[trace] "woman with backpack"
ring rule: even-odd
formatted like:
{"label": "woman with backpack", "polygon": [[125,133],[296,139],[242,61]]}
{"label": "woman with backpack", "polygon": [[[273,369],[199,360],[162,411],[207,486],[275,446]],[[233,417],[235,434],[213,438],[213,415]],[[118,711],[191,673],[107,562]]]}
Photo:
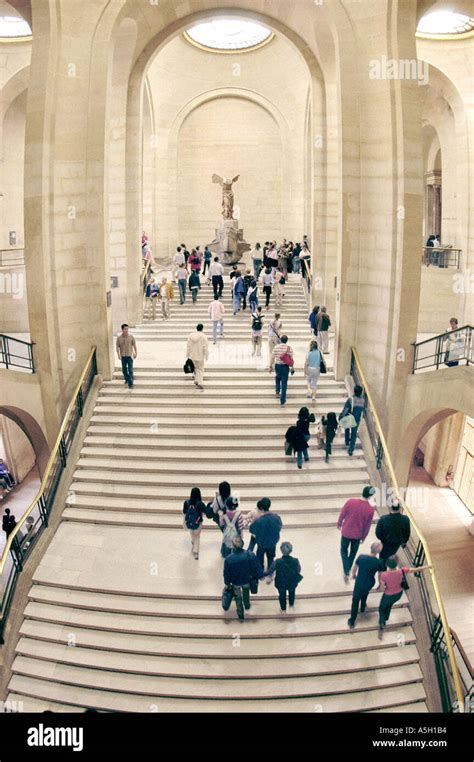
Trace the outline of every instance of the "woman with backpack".
{"label": "woman with backpack", "polygon": [[306,378],[308,389],[307,397],[312,399],[315,403],[316,397],[317,385],[320,377],[322,356],[318,347],[318,343],[315,339],[310,345],[309,351],[305,358],[304,373]]}
{"label": "woman with backpack", "polygon": [[252,322],[251,326],[252,330],[252,356],[261,357],[262,336],[263,330],[263,322],[262,307],[258,306],[256,311],[252,315]]}
{"label": "woman with backpack", "polygon": [[298,470],[302,468],[303,457],[306,463],[309,461],[308,446],[310,435],[309,424],[315,422],[315,415],[309,412],[308,408],[302,407],[299,412],[297,421],[295,425],[288,428],[285,437],[286,443],[285,450],[286,454],[291,455],[290,447],[296,453]]}
{"label": "woman with backpack", "polygon": [[320,309],[321,308],[317,305],[313,307],[308,319],[310,323],[311,329],[316,337],[318,334],[318,314]]}
{"label": "woman with backpack", "polygon": [[239,503],[237,498],[232,497],[228,497],[223,507],[219,512],[219,525],[222,531],[222,537],[221,554],[224,559],[232,552],[234,537],[241,536],[244,526],[244,521],[243,516],[239,509]]}
{"label": "woman with backpack", "polygon": [[317,329],[318,335],[320,342],[321,351],[326,355],[329,351],[329,347],[328,330],[331,324],[330,318],[327,312],[327,308],[323,305],[317,317]]}
{"label": "woman with backpack", "polygon": [[343,409],[339,416],[339,423],[344,429],[345,439],[345,443],[348,448],[348,454],[352,457],[355,446],[358,428],[365,408],[365,400],[363,396],[363,388],[359,385],[354,386],[354,395],[347,399]]}
{"label": "woman with backpack", "polygon": [[288,542],[283,542],[280,547],[282,557],[273,561],[266,575],[268,585],[275,577],[275,586],[278,590],[281,613],[286,613],[287,595],[290,608],[294,608],[296,588],[302,579],[300,563],[298,559],[291,556],[294,547]]}
{"label": "woman with backpack", "polygon": [[190,275],[188,280],[189,290],[191,291],[193,304],[197,301],[198,293],[201,287],[199,272],[195,270],[193,270]]}
{"label": "woman with backpack", "polygon": [[219,512],[224,509],[226,501],[231,495],[231,487],[228,481],[224,481],[219,483],[217,492],[213,501],[207,504],[206,509],[206,516],[214,521],[220,527],[220,516]]}
{"label": "woman with backpack", "polygon": [[279,343],[282,326],[282,322],[280,319],[280,313],[275,313],[274,319],[270,323],[268,329],[268,338],[269,360],[269,373],[272,373],[274,365],[275,359],[273,352],[275,346]]}
{"label": "woman with backpack", "polygon": [[199,556],[200,537],[203,520],[203,513],[206,509],[201,497],[201,490],[197,487],[193,487],[191,491],[190,498],[184,501],[183,508],[183,526],[190,532],[193,557],[197,560]]}

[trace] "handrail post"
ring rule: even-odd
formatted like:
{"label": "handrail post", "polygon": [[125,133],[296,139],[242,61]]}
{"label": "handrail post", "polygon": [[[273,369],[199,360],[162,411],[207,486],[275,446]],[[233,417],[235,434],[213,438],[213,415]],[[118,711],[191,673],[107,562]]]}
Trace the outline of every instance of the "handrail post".
{"label": "handrail post", "polygon": [[412,370],[412,374],[414,374],[417,368],[418,356],[418,346],[415,342],[414,346],[413,361]]}
{"label": "handrail post", "polygon": [[442,346],[443,342],[442,340],[442,336],[438,336],[436,346],[435,352],[436,358],[436,369],[439,369],[440,361],[441,363]]}
{"label": "handrail post", "polygon": [[78,390],[77,400],[77,404],[79,415],[81,418],[83,415],[83,406],[84,408],[83,401],[83,395],[82,388]]}
{"label": "handrail post", "polygon": [[9,353],[8,342],[8,338],[7,336],[3,336],[3,353],[6,370],[7,369],[9,368]]}
{"label": "handrail post", "polygon": [[63,435],[59,441],[59,445],[58,449],[62,465],[65,468],[67,464],[67,451]]}
{"label": "handrail post", "polygon": [[43,526],[47,527],[48,525],[48,514],[45,501],[44,494],[42,494],[39,499],[38,502],[38,506],[41,520],[43,524]]}

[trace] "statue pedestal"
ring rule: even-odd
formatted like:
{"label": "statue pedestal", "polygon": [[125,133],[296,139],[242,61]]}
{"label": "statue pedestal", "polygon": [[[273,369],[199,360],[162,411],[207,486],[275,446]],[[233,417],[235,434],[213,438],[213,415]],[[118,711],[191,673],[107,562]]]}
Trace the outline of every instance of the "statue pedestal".
{"label": "statue pedestal", "polygon": [[214,240],[207,246],[213,253],[219,255],[221,263],[225,265],[231,265],[240,261],[244,252],[250,250],[251,246],[243,239],[243,229],[239,227],[239,220],[223,220],[221,227],[215,230],[216,236]]}

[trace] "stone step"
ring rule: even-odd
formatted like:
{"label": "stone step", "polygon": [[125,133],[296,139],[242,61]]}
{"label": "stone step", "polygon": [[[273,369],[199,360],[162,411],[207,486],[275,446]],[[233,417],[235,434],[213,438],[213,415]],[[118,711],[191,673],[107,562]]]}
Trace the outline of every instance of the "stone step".
{"label": "stone step", "polygon": [[[236,389],[230,384],[225,388],[216,387],[212,391],[212,401],[207,397],[203,398],[203,403],[219,405],[223,399],[223,404],[229,405],[229,398],[248,404],[262,403],[263,404],[273,402],[273,395],[275,387],[274,380],[269,378],[269,382],[265,387]],[[166,405],[175,404],[179,395],[180,404],[184,401],[195,401],[195,394],[194,385],[184,380],[179,394],[177,389],[170,390],[167,383],[168,392],[162,388],[149,385],[144,387],[143,382],[134,383],[134,403],[137,404],[143,397],[148,403],[153,400],[156,405],[162,401]],[[113,402],[117,399],[129,400],[129,396],[123,381],[117,382],[115,387],[108,387],[100,392],[97,399],[101,403],[105,401]],[[347,395],[345,389],[328,385],[318,385],[317,394],[318,399],[329,398],[345,401]],[[306,391],[307,387],[305,381],[301,379],[298,387],[301,392],[302,398],[306,398]]]}
{"label": "stone step", "polygon": [[[3,712],[16,711],[27,713],[59,712],[64,713],[83,713],[83,707],[76,705],[72,705],[46,700],[37,699],[32,697],[12,692],[8,694],[8,698],[3,707]],[[11,709],[9,707],[11,706],[16,708]],[[17,709],[16,707],[22,707]]]}
{"label": "stone step", "polygon": [[[171,637],[192,637],[209,639],[228,638],[231,631],[238,624],[234,607],[224,616],[217,603],[215,619],[207,620],[201,617],[194,619],[180,619],[169,616],[144,616],[77,609],[65,606],[29,602],[25,609],[25,618],[64,624],[70,627],[78,626],[96,629]],[[347,617],[343,615],[325,615],[302,617],[286,615],[286,617],[262,618],[250,611],[246,619],[245,637],[254,638],[279,638],[283,636],[294,638],[301,636],[327,636],[347,630]],[[404,606],[393,610],[387,629],[411,624],[411,615],[409,609]],[[373,612],[364,616],[364,622],[360,624],[360,629],[378,629],[378,615]]]}
{"label": "stone step", "polygon": [[397,649],[377,650],[347,654],[342,662],[339,655],[310,657],[293,657],[277,660],[246,659],[238,661],[214,659],[211,653],[199,659],[186,657],[157,657],[128,654],[126,664],[122,662],[121,655],[110,651],[48,643],[22,637],[15,648],[18,655],[33,659],[87,669],[155,677],[200,679],[206,681],[222,680],[230,683],[232,679],[236,680],[235,686],[238,691],[241,680],[247,680],[253,684],[260,680],[315,678],[323,678],[332,675],[358,673],[362,675],[373,670],[402,669],[409,665],[415,665],[420,661],[415,645]]}
{"label": "stone step", "polygon": [[[103,481],[79,476],[85,472],[78,471],[75,475],[69,491],[71,494],[94,495],[99,495],[108,503],[113,497],[129,499],[140,498],[157,502],[157,483],[149,485],[143,483],[121,484],[113,483],[109,478]],[[262,497],[262,493],[271,498],[276,510],[279,501],[289,501],[289,490],[291,497],[300,500],[308,497],[308,486],[300,480],[297,484],[293,482],[280,486],[273,484],[264,484],[260,483],[255,487],[239,486],[237,491],[239,499],[244,507],[249,504],[253,507],[256,501]],[[368,475],[357,480],[353,479],[335,485],[330,481],[327,485],[317,483],[311,486],[311,494],[314,500],[339,497],[344,501],[350,498],[361,494],[363,486],[369,483]],[[167,500],[180,501],[188,496],[191,486],[195,486],[191,479],[186,483],[166,487],[160,486],[159,501],[162,506]],[[217,483],[221,479],[217,479],[210,485],[203,485],[203,479],[199,479],[205,501],[212,499],[215,494]],[[303,469],[300,475],[305,473]]]}
{"label": "stone step", "polygon": [[[187,476],[201,476],[205,472],[207,477],[217,473],[223,467],[227,476],[236,478],[240,475],[241,479],[247,480],[249,475],[258,475],[260,480],[262,476],[277,475],[294,470],[295,457],[284,456],[283,447],[279,458],[267,463],[264,470],[258,459],[254,462],[242,462],[238,459],[229,460],[217,468],[212,461],[203,464],[183,459],[165,462],[144,460],[132,462],[121,454],[111,458],[112,453],[108,453],[106,457],[82,453],[75,466],[80,469],[115,471],[135,476],[148,475],[176,475],[180,482],[184,471]],[[345,458],[334,459],[327,465],[324,456],[317,450],[315,456],[310,448],[310,459],[305,468],[305,473],[316,472],[324,474],[349,471],[366,470],[365,462],[360,458],[355,459],[346,454]]]}
{"label": "stone step", "polygon": [[[160,423],[159,427],[151,427],[150,422],[145,421],[133,424],[126,419],[124,423],[115,423],[107,419],[104,423],[91,423],[88,429],[88,436],[110,436],[122,437],[122,441],[129,441],[134,435],[140,437],[147,448],[149,442],[154,443],[158,442],[173,441],[177,444],[185,435],[185,441],[192,446],[195,439],[199,444],[199,448],[208,446],[213,447],[228,444],[221,440],[228,440],[234,450],[235,437],[239,437],[236,444],[237,448],[241,449],[243,445],[248,442],[250,448],[258,445],[261,440],[262,434],[258,430],[242,429],[239,434],[235,429],[212,429],[200,426],[194,428],[178,426],[165,426]],[[282,452],[283,441],[280,437],[282,431],[278,431],[278,446]],[[337,441],[342,448],[343,439],[339,437]],[[275,447],[275,439],[271,439],[271,447]],[[356,448],[360,448],[360,443],[356,443]]]}
{"label": "stone step", "polygon": [[[241,419],[243,415],[253,416],[261,411],[261,415],[278,412],[279,401],[274,391],[260,397],[256,396],[249,399],[244,397],[240,398],[229,394],[216,400],[214,395],[203,395],[192,386],[185,397],[181,395],[170,404],[170,400],[163,400],[155,394],[141,395],[124,388],[114,395],[103,395],[97,399],[95,410],[98,415],[109,413],[127,414],[131,411],[142,415],[151,411],[158,413],[164,413],[173,417],[192,417],[225,414],[225,421],[235,419]],[[339,412],[343,408],[346,398],[345,393],[318,395],[316,402],[317,407],[334,408]],[[296,400],[289,397],[285,412],[296,416],[306,401],[302,398]],[[306,399],[308,409],[313,410],[314,406],[311,400]]]}
{"label": "stone step", "polygon": [[310,697],[323,697],[330,695],[343,694],[346,698],[350,692],[369,691],[414,683],[422,681],[422,674],[418,664],[410,664],[379,670],[375,669],[357,673],[327,675],[316,678],[305,676],[288,679],[283,684],[280,680],[262,678],[255,682],[247,678],[242,678],[236,683],[232,679],[164,677],[130,673],[105,671],[49,662],[17,655],[12,666],[12,673],[69,685],[100,690],[110,690],[127,695],[196,699],[203,698],[226,700],[249,700],[257,690],[256,697],[272,699]]}
{"label": "stone step", "polygon": [[[169,513],[162,513],[156,512],[154,516],[150,512],[144,513],[137,511],[120,511],[97,510],[66,505],[63,511],[62,517],[66,521],[71,521],[119,526],[141,527],[146,526],[161,529],[174,529],[182,527],[182,513],[177,512],[176,516]],[[286,530],[309,528],[317,528],[334,526],[337,516],[337,510],[334,514],[321,512],[314,515],[304,515],[292,516],[290,511],[280,512],[284,522]],[[203,531],[218,531],[217,525],[210,521],[203,525]]]}
{"label": "stone step", "polygon": [[362,711],[395,707],[415,702],[424,702],[426,697],[422,683],[418,682],[408,682],[392,685],[388,691],[386,684],[367,690],[354,691],[349,694],[326,695],[323,701],[315,701],[315,697],[283,699],[249,699],[224,701],[220,698],[215,700],[204,700],[168,698],[160,698],[158,702],[152,700],[148,697],[92,688],[86,688],[18,674],[13,674],[10,684],[10,691],[16,695],[57,702],[84,708],[93,708],[104,711],[143,712],[157,711],[172,714],[199,711],[203,713],[230,712],[260,714],[267,712],[296,713],[302,712],[314,714],[315,711],[334,712]]}
{"label": "stone step", "polygon": [[418,703],[408,704],[392,707],[382,708],[370,710],[366,713],[404,713],[408,714],[419,713],[428,713],[428,708],[424,702],[420,702]]}
{"label": "stone step", "polygon": [[[209,380],[207,384],[208,388],[212,390],[216,397],[227,395],[230,389],[233,394],[240,393],[246,397],[264,397],[267,392],[274,390],[274,376],[267,373],[267,377],[260,378],[257,385],[255,381],[226,380],[217,382]],[[182,374],[180,378],[173,381],[173,387],[170,391],[170,383],[166,380],[154,379],[145,380],[138,376],[138,370],[134,369],[134,381],[136,393],[142,392],[148,394],[151,389],[162,398],[171,398],[176,400],[177,391],[185,393],[190,390],[189,378]],[[346,393],[345,383],[332,380],[326,381],[325,376],[320,376],[318,384],[318,394],[331,394]],[[99,394],[112,394],[123,391],[124,380],[120,371],[114,380],[103,383]],[[300,389],[305,395],[307,387],[306,382],[301,375],[295,375],[291,380],[294,387]]]}
{"label": "stone step", "polygon": [[[66,505],[72,508],[89,508],[93,510],[105,510],[109,511],[149,513],[159,515],[169,515],[182,517],[182,502],[178,502],[174,499],[160,498],[159,502],[151,500],[147,498],[131,497],[125,499],[121,495],[117,497],[109,496],[106,502],[100,497],[92,494],[80,492],[84,485],[78,483],[78,490],[67,498]],[[287,497],[276,499],[272,502],[272,509],[283,517],[287,516],[304,518],[305,515],[318,516],[325,513],[336,514],[336,519],[346,498],[343,489],[340,495],[323,498],[305,497],[299,497],[297,501],[290,502]],[[254,509],[255,503],[249,500],[240,499],[240,508],[244,513]],[[351,485],[344,488],[348,495],[353,493],[353,489]],[[203,496],[204,501],[208,501],[207,497],[212,498],[215,492],[210,491],[208,496]]]}
{"label": "stone step", "polygon": [[[262,431],[277,430],[272,432],[281,436],[283,442],[286,429],[295,424],[301,403],[292,404],[290,399],[282,408],[275,396],[274,415],[270,415],[271,408],[266,417],[255,417],[255,413],[250,413],[248,422],[244,414],[225,412],[225,417],[217,427],[209,425],[212,416],[222,415],[222,410],[212,408],[191,414],[187,417],[199,419],[193,422],[199,430],[201,437],[210,437],[214,441],[221,439],[223,429],[226,425],[233,433],[233,437],[241,437],[244,441],[248,433],[250,423],[256,432],[260,428],[259,437]],[[133,404],[133,391],[130,391],[130,404],[121,406],[116,409],[103,407],[95,408],[101,412],[94,413],[90,421],[90,427],[96,424],[125,425],[136,426],[142,420],[144,425],[149,428],[153,424],[163,432],[179,430],[179,434],[184,437],[197,429],[191,426],[183,426],[180,418],[186,418],[186,408],[182,409],[181,414],[171,413],[166,414],[165,410],[145,405],[141,407]],[[316,406],[311,408],[316,417],[333,412],[339,412],[339,405],[330,405],[318,402]],[[196,389],[196,395],[204,394]]]}
{"label": "stone step", "polygon": [[[233,611],[223,613],[217,596],[207,601],[199,600],[190,596],[185,599],[125,595],[73,589],[34,583],[28,594],[28,600],[35,602],[98,611],[146,616],[162,615],[175,618],[192,619],[208,619],[235,618]],[[346,593],[335,596],[327,595],[303,597],[297,599],[295,611],[285,615],[285,620],[295,616],[301,617],[349,615],[351,607],[352,589],[347,589]],[[252,596],[252,617],[271,619],[281,622],[277,593],[273,585],[262,581],[259,585],[259,592],[257,596]],[[360,623],[364,622],[368,615],[377,611],[381,595],[374,591],[369,594],[367,611],[366,615],[360,615]],[[409,606],[407,596],[403,595],[402,599],[394,605],[393,610]]]}
{"label": "stone step", "polygon": [[[192,462],[208,464],[215,461],[229,461],[229,453],[209,443],[203,443],[198,450],[191,448],[179,447],[174,439],[162,438],[156,435],[152,441],[144,441],[140,438],[130,437],[125,441],[120,437],[87,435],[80,456],[99,456],[108,457],[112,449],[122,457],[132,460],[144,460],[144,455],[147,461],[157,460],[166,463],[172,463],[176,461],[178,452],[180,462]],[[256,441],[252,440],[247,443],[232,447],[233,460],[244,463],[248,461],[262,463],[271,462],[276,458],[281,462],[282,448],[281,443],[270,446],[264,439]],[[361,448],[357,447],[352,457],[348,456],[342,437],[333,440],[331,462],[340,461],[348,462],[365,458]],[[325,449],[319,449],[312,441],[309,446],[312,458],[325,458]]]}
{"label": "stone step", "polygon": [[[191,489],[195,484],[197,478],[202,490],[212,491],[223,476],[216,471],[214,475],[207,472],[195,477],[184,470],[179,481],[172,475],[152,473],[148,474],[131,472],[125,473],[117,473],[110,469],[103,469],[95,471],[90,468],[80,468],[75,470],[73,477],[75,482],[99,483],[125,490],[131,487],[149,487],[155,490],[155,499],[157,498],[156,489],[160,487],[160,495],[175,494],[166,490],[178,489],[178,494],[183,494],[183,488]],[[274,494],[288,497],[306,494],[316,488],[325,489],[327,494],[333,494],[334,470],[330,470],[329,466],[327,472],[319,472],[306,466],[300,472],[293,463],[293,468],[277,474],[248,474],[239,478],[238,491],[242,496],[249,497],[264,490],[270,498]],[[337,473],[338,486],[342,483],[356,485],[362,489],[362,485],[369,480],[369,476],[362,466],[350,472],[340,469]]]}
{"label": "stone step", "polygon": [[[205,372],[210,382],[217,383],[228,381],[232,383],[250,382],[259,384],[260,381],[264,381],[271,377],[267,369],[259,369],[246,366],[230,366],[218,365],[220,366],[207,365]],[[162,380],[170,380],[173,382],[185,379],[182,369],[182,364],[171,368],[163,367],[158,367],[138,366],[133,374],[138,378],[156,378]],[[324,375],[324,380],[334,380],[334,373],[331,371]],[[115,378],[120,379],[122,378],[120,367],[116,367],[114,373]]]}
{"label": "stone step", "polygon": [[184,654],[191,658],[202,659],[208,652],[215,659],[239,662],[249,659],[267,660],[271,663],[276,663],[279,659],[305,657],[337,654],[339,659],[342,655],[378,650],[387,651],[399,648],[400,636],[403,635],[404,647],[416,644],[416,638],[411,626],[407,625],[403,629],[385,630],[383,641],[378,640],[377,630],[346,629],[345,633],[335,634],[329,639],[322,637],[300,637],[288,643],[288,638],[256,639],[248,639],[238,629],[239,641],[234,634],[229,638],[215,641],[210,649],[207,643],[201,639],[156,637],[148,635],[120,633],[74,626],[72,634],[70,627],[54,623],[24,619],[20,629],[20,635],[37,640],[66,645],[71,642],[71,634],[75,635],[75,642],[83,648],[94,648],[124,654],[127,659],[129,654],[136,654],[169,657],[179,657]]}

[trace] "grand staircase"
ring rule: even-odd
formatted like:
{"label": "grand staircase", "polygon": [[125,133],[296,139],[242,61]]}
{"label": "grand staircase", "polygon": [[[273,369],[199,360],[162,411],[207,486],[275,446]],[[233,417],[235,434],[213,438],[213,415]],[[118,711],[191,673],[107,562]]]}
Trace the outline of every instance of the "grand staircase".
{"label": "grand staircase", "polygon": [[[359,495],[369,478],[360,446],[351,459],[339,438],[329,465],[312,440],[309,463],[300,471],[283,453],[284,433],[307,399],[300,363],[289,385],[288,405],[280,409],[266,365],[243,358],[239,365],[212,364],[205,371],[205,391],[200,393],[178,367],[137,367],[135,388],[129,392],[117,370],[112,381],[103,383],[76,468],[61,524],[33,578],[13,665],[8,700],[22,702],[24,711],[82,711],[85,706],[105,711],[193,712],[427,712],[426,697],[410,609],[405,595],[394,608],[382,641],[378,640],[377,609],[380,594],[370,593],[367,613],[359,617],[355,631],[347,628],[352,586],[343,582],[336,517],[345,499]],[[280,614],[275,588],[262,583],[244,623],[238,623],[234,608],[224,614],[219,603],[223,585],[219,530],[208,520],[202,534],[200,560],[192,558],[188,533],[182,529],[182,502],[194,485],[200,486],[205,500],[210,500],[221,480],[228,479],[246,512],[265,494],[284,521],[282,539],[291,541],[304,570],[294,613]],[[194,305],[174,306],[171,321],[146,321],[133,331],[141,348],[143,340],[183,339],[200,318],[204,324],[209,297]],[[306,309],[298,281],[289,284],[282,315],[291,342],[309,338]],[[330,372],[319,382],[316,415],[342,409],[346,389]],[[223,345],[250,338],[250,317],[227,315]],[[373,529],[362,548],[367,549],[374,538]],[[228,286],[224,299],[231,314]]]}

